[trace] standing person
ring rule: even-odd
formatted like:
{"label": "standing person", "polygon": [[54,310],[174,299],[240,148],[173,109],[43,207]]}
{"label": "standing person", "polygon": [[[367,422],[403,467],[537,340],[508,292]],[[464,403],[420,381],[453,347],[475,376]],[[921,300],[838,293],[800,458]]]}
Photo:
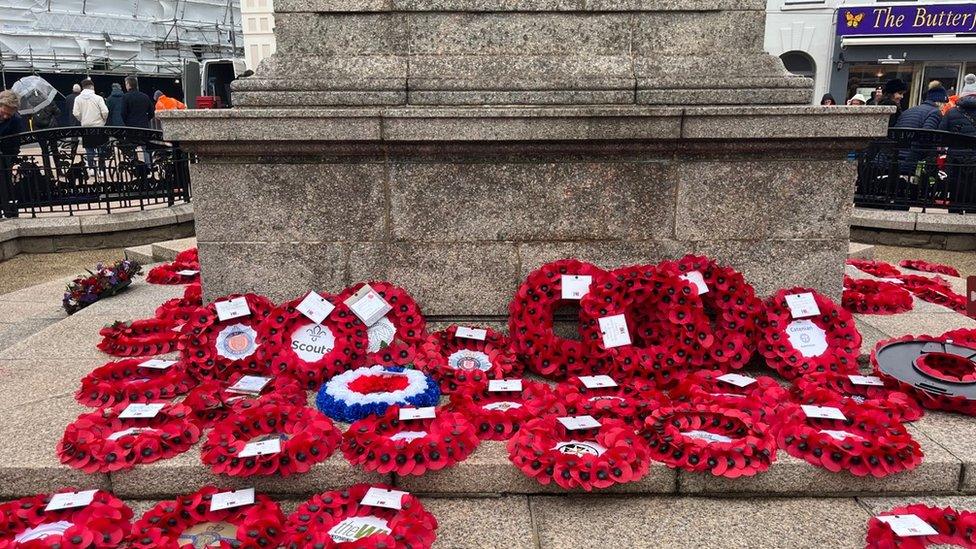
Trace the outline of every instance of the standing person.
{"label": "standing person", "polygon": [[856,94],[847,101],[847,105],[856,106],[862,106],[866,104],[867,100],[863,95],[858,93]]}
{"label": "standing person", "polygon": [[161,90],[157,90],[154,94],[155,104],[155,110],[156,112],[168,110],[186,110],[186,105],[177,99],[166,96]]}
{"label": "standing person", "polygon": [[827,93],[822,96],[820,103],[821,106],[834,106],[837,104],[835,98],[829,93]]}
{"label": "standing person", "polygon": [[62,112],[63,116],[61,123],[62,126],[78,126],[78,121],[73,114],[73,108],[75,100],[80,94],[82,90],[80,84],[74,84],[72,88],[72,93],[66,96],[65,107],[64,111]]}
{"label": "standing person", "polygon": [[976,75],[966,74],[965,83],[959,94],[955,106],[947,111],[940,124],[939,130],[947,131],[976,137]]}
{"label": "standing person", "polygon": [[154,104],[152,100],[149,96],[138,89],[138,79],[134,76],[128,76],[125,80],[126,92],[122,99],[121,115],[125,126],[141,128],[151,128],[151,120],[154,116]]}
{"label": "standing person", "polygon": [[[12,168],[16,161],[16,157],[20,152],[20,141],[13,140],[0,145],[0,190],[0,205],[3,209],[2,214],[7,217],[17,217],[18,211],[14,199],[14,184],[12,174]],[[18,112],[20,105],[20,98],[13,91],[5,90],[0,93],[0,139],[27,131],[25,122]]]}
{"label": "standing person", "polygon": [[894,127],[903,111],[902,103],[905,93],[908,89],[907,85],[900,79],[896,78],[886,82],[883,88],[883,97],[878,105],[887,106],[891,105],[896,106],[896,111],[889,116],[889,128]]}
{"label": "standing person", "polygon": [[942,119],[941,108],[948,100],[946,90],[941,86],[937,86],[928,90],[926,94],[925,99],[922,103],[903,112],[898,119],[894,127],[899,128],[908,128],[932,130],[938,129]]}
{"label": "standing person", "polygon": [[113,82],[111,94],[106,101],[109,112],[107,123],[110,126],[125,126],[122,115],[122,107],[123,93],[121,84]]}
{"label": "standing person", "polygon": [[[82,91],[75,100],[72,113],[82,127],[99,127],[104,126],[108,118],[108,109],[103,98],[95,93],[93,80],[86,79],[81,83]],[[86,150],[87,165],[90,170],[95,167],[96,154],[107,140],[102,136],[83,136],[83,144]]]}
{"label": "standing person", "polygon": [[879,86],[871,93],[871,99],[866,103],[869,105],[879,105],[883,98],[884,94],[883,87]]}

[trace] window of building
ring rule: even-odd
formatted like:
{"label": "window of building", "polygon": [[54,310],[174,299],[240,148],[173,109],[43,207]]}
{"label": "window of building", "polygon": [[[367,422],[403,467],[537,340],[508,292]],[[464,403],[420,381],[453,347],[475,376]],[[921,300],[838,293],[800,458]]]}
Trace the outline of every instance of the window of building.
{"label": "window of building", "polygon": [[814,78],[816,73],[815,61],[809,55],[804,52],[798,51],[791,51],[785,53],[780,56],[787,70],[792,74],[805,77]]}
{"label": "window of building", "polygon": [[267,44],[262,44],[261,48],[262,52],[262,58],[265,58],[270,57],[271,54],[270,45],[266,43]]}
{"label": "window of building", "polygon": [[268,32],[269,30],[269,25],[268,18],[266,17],[261,17],[260,20],[260,28],[261,32]]}
{"label": "window of building", "polygon": [[247,28],[248,32],[256,32],[257,28],[256,22],[256,18],[252,17],[248,17],[247,20]]}
{"label": "window of building", "polygon": [[250,46],[250,52],[252,60],[252,63],[256,63],[256,61],[260,58],[259,55],[259,49],[258,45],[255,44]]}
{"label": "window of building", "polygon": [[[860,92],[871,100],[872,94],[877,88],[882,88],[887,81],[897,78],[905,82],[910,91],[912,87],[915,70],[914,65],[909,63],[895,64],[861,63],[857,63],[850,66],[847,85],[847,96],[845,100]],[[909,104],[909,94],[906,93],[902,103],[903,108],[907,108]]]}

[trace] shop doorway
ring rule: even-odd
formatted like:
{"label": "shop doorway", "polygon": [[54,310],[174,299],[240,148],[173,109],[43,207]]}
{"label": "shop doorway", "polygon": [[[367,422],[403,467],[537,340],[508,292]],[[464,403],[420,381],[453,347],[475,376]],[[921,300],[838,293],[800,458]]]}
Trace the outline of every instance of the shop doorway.
{"label": "shop doorway", "polygon": [[940,82],[950,96],[954,94],[959,88],[959,83],[962,77],[962,63],[951,63],[939,62],[937,63],[925,63],[922,70],[922,78],[918,79],[914,88],[911,103],[913,105],[922,102],[931,82],[936,80]]}

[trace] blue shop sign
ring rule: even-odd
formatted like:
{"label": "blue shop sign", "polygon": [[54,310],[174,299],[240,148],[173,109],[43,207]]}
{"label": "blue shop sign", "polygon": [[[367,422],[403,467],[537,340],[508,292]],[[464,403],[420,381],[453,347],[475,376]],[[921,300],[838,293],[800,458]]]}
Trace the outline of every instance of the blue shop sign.
{"label": "blue shop sign", "polygon": [[976,3],[946,4],[844,7],[838,10],[837,25],[837,36],[918,35],[976,33]]}

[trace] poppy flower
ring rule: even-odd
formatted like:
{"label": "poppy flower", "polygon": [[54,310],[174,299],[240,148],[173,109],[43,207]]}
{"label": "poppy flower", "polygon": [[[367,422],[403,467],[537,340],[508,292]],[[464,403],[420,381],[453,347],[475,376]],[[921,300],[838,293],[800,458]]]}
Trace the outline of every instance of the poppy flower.
{"label": "poppy flower", "polygon": [[902,283],[902,287],[909,291],[921,300],[940,305],[961,313],[965,313],[967,305],[965,296],[955,293],[948,282],[940,277],[929,277],[917,275],[902,275],[897,277]]}
{"label": "poppy flower", "polygon": [[227,417],[234,410],[239,407],[249,408],[264,402],[275,402],[294,405],[303,405],[307,403],[307,395],[302,386],[295,380],[286,376],[275,376],[256,394],[232,391],[228,390],[244,377],[243,373],[234,374],[226,381],[206,380],[188,393],[182,403],[192,409],[194,422],[201,428],[207,428]]}
{"label": "poppy flower", "polygon": [[881,278],[887,278],[899,276],[901,272],[891,264],[881,261],[867,260],[852,258],[848,258],[846,263],[870,275]]}
{"label": "poppy flower", "polygon": [[[196,310],[182,328],[183,335],[178,344],[183,362],[191,376],[198,380],[211,379],[227,379],[232,372],[247,371],[259,374],[268,373],[271,362],[264,357],[276,356],[275,349],[264,349],[260,355],[256,352],[264,345],[274,346],[264,341],[260,334],[261,325],[270,315],[274,307],[267,298],[254,294],[233,294],[218,299],[214,302]],[[246,301],[250,311],[248,315],[220,321],[217,312],[217,303],[243,297]]]}
{"label": "poppy flower", "polygon": [[902,267],[918,271],[949,275],[947,276],[959,277],[960,275],[957,269],[951,266],[937,263],[932,263],[919,259],[908,259],[900,261],[899,266]]}
{"label": "poppy flower", "polygon": [[321,387],[316,398],[316,405],[321,412],[337,421],[352,422],[370,415],[381,415],[392,405],[420,407],[436,406],[441,396],[439,385],[435,381],[418,370],[394,366],[377,366],[359,368],[336,375]]}
{"label": "poppy flower", "polygon": [[[755,421],[769,423],[769,417],[781,405],[789,399],[789,393],[772,377],[764,376],[750,377],[746,376],[730,378],[720,372],[707,370],[692,373],[668,393],[675,403],[712,404],[745,412]],[[724,380],[733,378],[738,384]]]}
{"label": "poppy flower", "polygon": [[40,547],[55,547],[77,549],[110,549],[120,546],[125,539],[129,537],[133,512],[124,502],[108,492],[101,490],[96,491],[87,505],[56,510],[45,510],[55,494],[74,492],[70,488],[53,494],[39,494],[0,504],[0,549]]}
{"label": "poppy flower", "polygon": [[172,399],[177,396],[188,392],[196,383],[187,373],[184,367],[178,362],[164,369],[139,366],[147,361],[144,357],[111,362],[95,369],[82,379],[81,386],[75,395],[76,400],[83,405],[95,407],[113,406],[117,404],[146,403]]}
{"label": "poppy flower", "polygon": [[[365,356],[355,365],[388,365],[405,366],[414,362],[417,350],[426,338],[426,320],[414,298],[404,289],[385,281],[372,281],[368,283],[392,308],[386,315],[367,329],[368,345]],[[360,282],[343,290],[338,297],[338,302],[343,302],[360,290],[366,283]]]}
{"label": "poppy flower", "polygon": [[869,385],[854,382],[859,376],[828,372],[822,372],[805,376],[794,381],[795,386],[794,391],[795,400],[803,404],[815,404],[825,402],[843,402],[849,400],[865,405],[872,406],[884,411],[894,419],[902,421],[915,421],[922,417],[923,411],[915,400],[906,393],[892,389],[896,385],[882,381],[882,385]]}
{"label": "poppy flower", "polygon": [[150,356],[169,353],[175,351],[181,335],[177,324],[170,320],[163,320],[156,318],[150,318],[126,322],[116,322],[100,330],[102,340],[98,343],[97,348],[110,355],[123,357],[128,356]]}
{"label": "poppy flower", "polygon": [[462,414],[476,427],[479,437],[483,440],[507,440],[518,430],[523,423],[537,416],[554,404],[555,396],[549,386],[540,382],[522,379],[520,391],[491,391],[489,380],[470,381],[451,394],[450,402],[444,409]]}
{"label": "poppy flower", "polygon": [[416,366],[425,373],[439,380],[442,393],[449,394],[456,390],[462,385],[470,381],[497,379],[520,376],[524,368],[517,359],[506,336],[488,328],[481,328],[484,332],[484,339],[477,339],[459,336],[459,330],[465,330],[455,325],[441,331],[430,334],[421,346],[417,354]]}
{"label": "poppy flower", "polygon": [[[191,248],[178,254],[173,262],[159,265],[150,270],[146,279],[148,283],[168,285],[199,283],[200,279],[200,266],[197,248]],[[191,273],[188,271],[196,271]]]}
{"label": "poppy flower", "polygon": [[912,310],[914,301],[910,292],[901,287],[896,283],[866,279],[854,279],[844,276],[844,289],[842,297],[842,307],[853,313],[887,315],[896,314]]}
{"label": "poppy flower", "polygon": [[168,320],[172,322],[174,326],[180,326],[190,319],[191,314],[199,307],[203,306],[202,297],[202,289],[200,283],[194,283],[186,286],[183,297],[168,300],[158,307],[155,312],[155,317],[161,320]]}
{"label": "poppy flower", "polygon": [[653,382],[645,379],[637,378],[622,381],[619,385],[605,388],[589,388],[576,376],[556,386],[555,397],[545,412],[559,417],[589,415],[597,419],[612,418],[636,426],[653,410],[669,402],[669,398],[659,391]]}

